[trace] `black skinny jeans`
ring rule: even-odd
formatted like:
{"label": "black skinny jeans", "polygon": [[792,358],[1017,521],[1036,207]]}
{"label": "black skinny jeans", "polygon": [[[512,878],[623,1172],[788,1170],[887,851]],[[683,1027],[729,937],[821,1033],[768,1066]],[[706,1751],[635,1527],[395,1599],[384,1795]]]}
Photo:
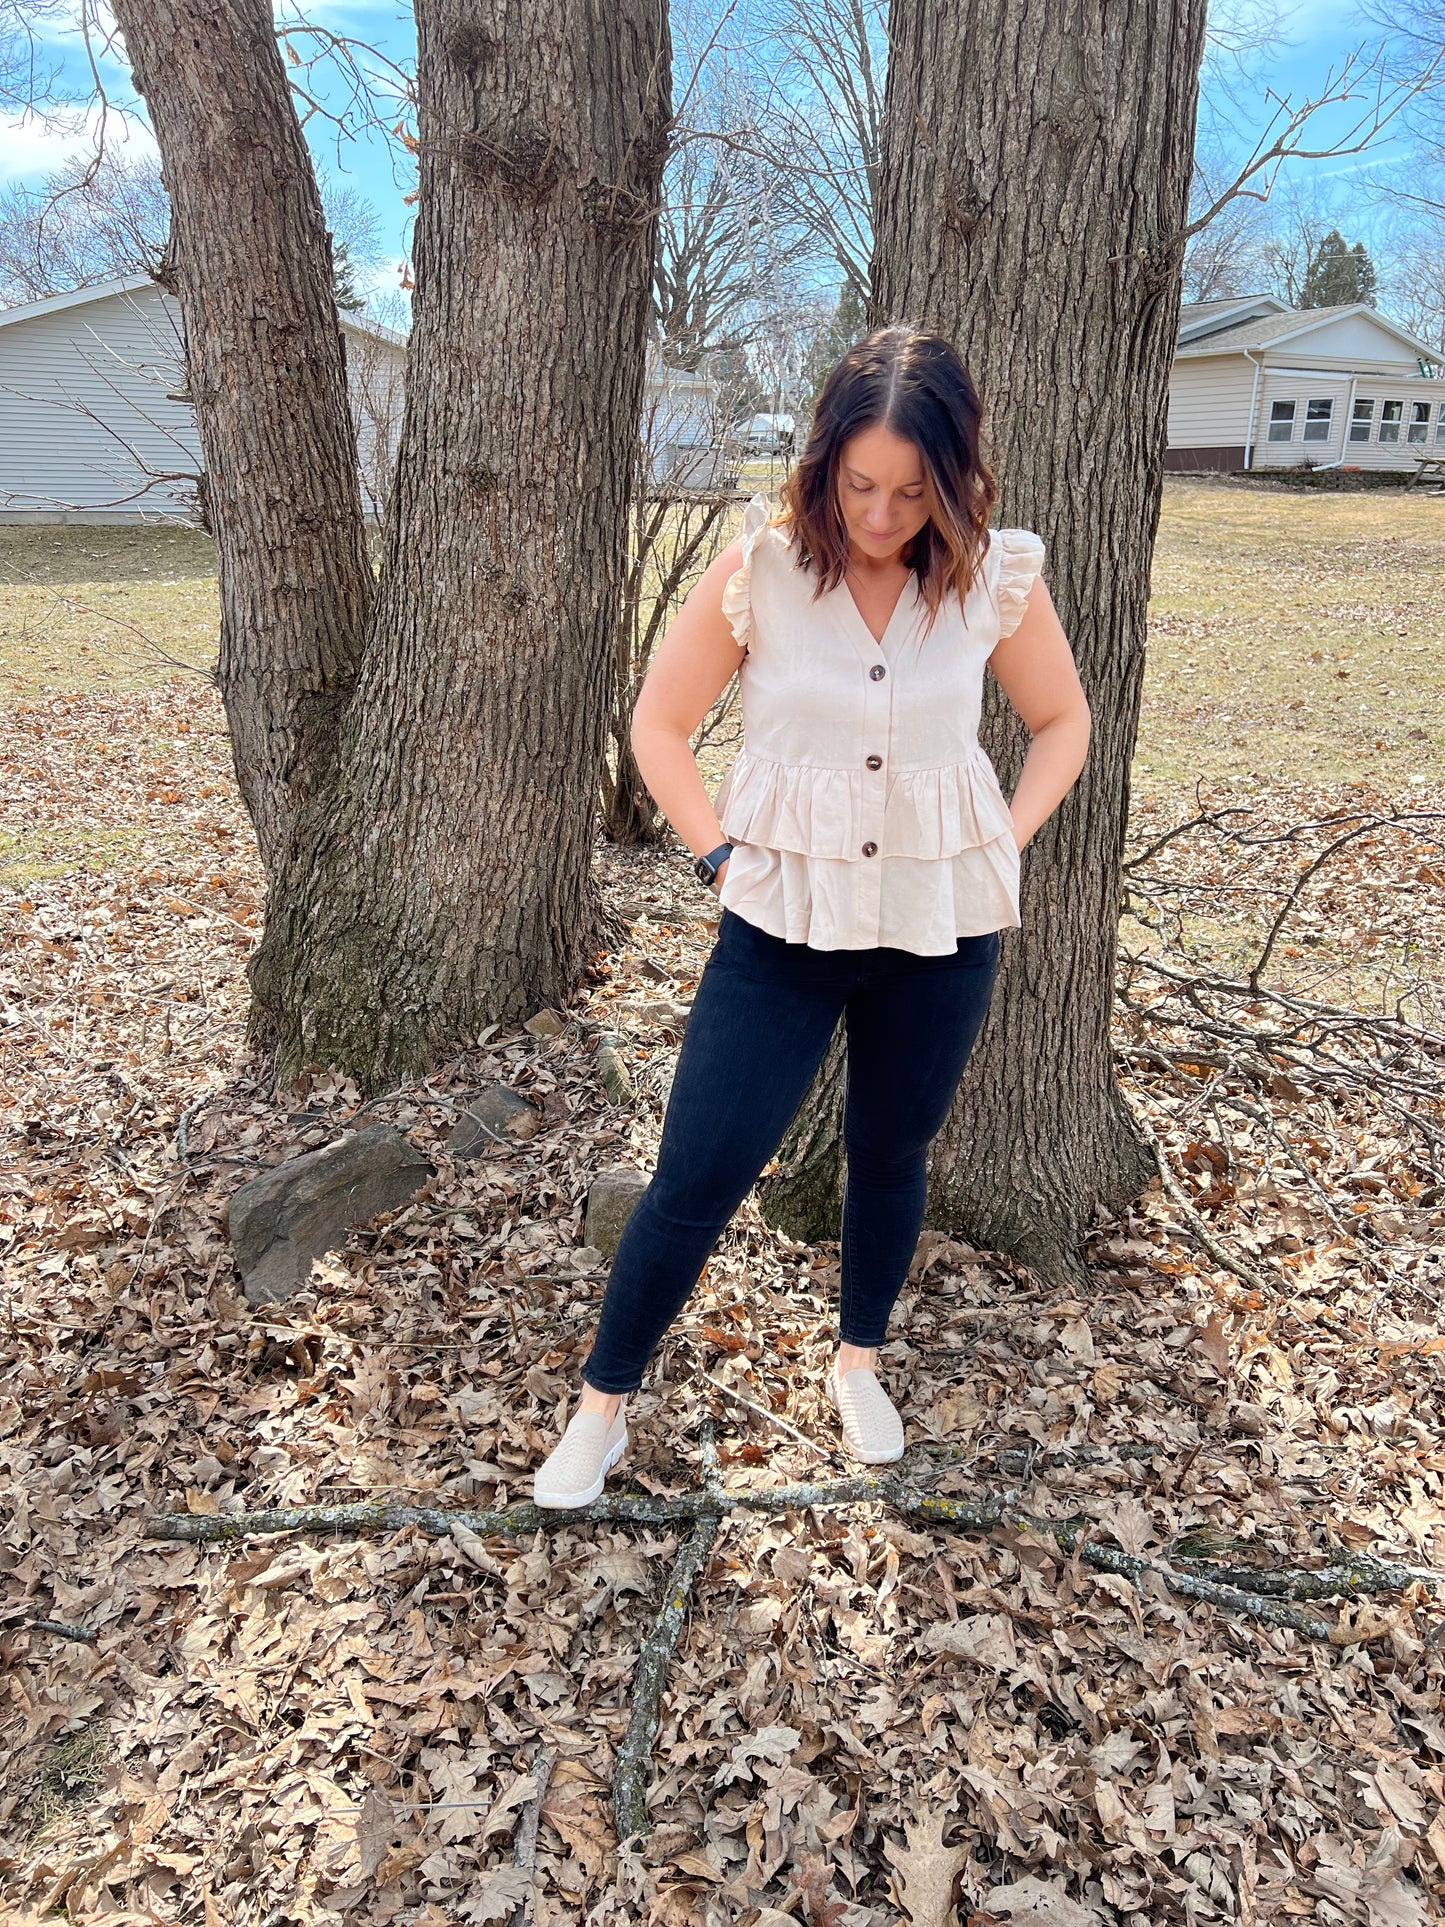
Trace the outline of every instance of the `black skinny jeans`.
{"label": "black skinny jeans", "polygon": [[840,1342],[866,1348],[879,1347],[915,1251],[925,1209],[926,1149],[943,1124],[987,1010],[998,965],[999,932],[958,938],[955,954],[924,956],[893,947],[823,950],[777,938],[724,907],[718,936],[698,985],[669,1094],[655,1174],[627,1221],[612,1265],[592,1350],[581,1371],[584,1382],[607,1394],[636,1391],[656,1346],[687,1300],[724,1228],[786,1134],[844,1013],[848,1048],[844,1133],[847,1167],[842,1214]]}

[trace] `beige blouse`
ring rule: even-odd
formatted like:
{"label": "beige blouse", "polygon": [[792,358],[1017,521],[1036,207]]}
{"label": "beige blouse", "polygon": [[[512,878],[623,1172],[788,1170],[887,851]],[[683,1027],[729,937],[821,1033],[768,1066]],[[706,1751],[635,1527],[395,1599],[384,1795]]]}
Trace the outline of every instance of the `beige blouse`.
{"label": "beige blouse", "polygon": [[713,801],[725,836],[734,845],[718,896],[722,906],[778,937],[823,949],[891,946],[927,955],[952,954],[959,936],[1019,926],[1019,860],[1009,810],[990,760],[978,741],[984,665],[996,643],[1016,628],[1045,553],[1041,538],[1025,529],[995,529],[965,604],[950,590],[925,637],[926,608],[915,578],[907,582],[881,641],[873,638],[844,580],[815,602],[813,572],[797,566],[785,529],[771,522],[768,500],[759,493],[744,510],[742,565],[724,586],[723,605],[739,647],[743,742]]}

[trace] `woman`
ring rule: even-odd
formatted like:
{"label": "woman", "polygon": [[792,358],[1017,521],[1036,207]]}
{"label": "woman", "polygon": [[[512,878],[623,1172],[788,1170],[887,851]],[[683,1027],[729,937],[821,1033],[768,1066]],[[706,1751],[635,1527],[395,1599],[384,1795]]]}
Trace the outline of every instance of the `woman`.
{"label": "woman", "polygon": [[[533,1481],[538,1505],[588,1504],[626,1447],[625,1403],[743,1196],[779,1146],[843,1016],[847,1046],[839,1347],[826,1381],[848,1452],[865,1463],[891,1462],[904,1452],[903,1426],[873,1368],[923,1224],[927,1147],[944,1122],[991,998],[1002,928],[1019,926],[1019,852],[1081,773],[1091,713],[1042,577],[1043,543],[1029,530],[987,528],[997,488],[980,448],[980,403],[956,351],[941,337],[902,323],[873,332],[831,371],[777,517],[755,496],[736,540],[706,570],[660,644],[635,708],[630,736],[643,778],[723,906],[719,931],[696,991],[671,1087],[655,1173],[619,1239],[576,1413]],[[977,738],[985,661],[1032,736],[1011,805]],[[733,673],[740,674],[745,743],[712,803],[689,743]]]}

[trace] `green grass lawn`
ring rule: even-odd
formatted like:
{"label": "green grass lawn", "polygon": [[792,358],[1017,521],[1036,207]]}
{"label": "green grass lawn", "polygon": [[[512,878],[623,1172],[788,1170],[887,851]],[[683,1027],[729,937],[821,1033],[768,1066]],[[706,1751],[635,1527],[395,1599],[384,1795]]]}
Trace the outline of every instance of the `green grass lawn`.
{"label": "green grass lawn", "polygon": [[55,693],[120,693],[153,687],[176,676],[215,666],[219,621],[214,542],[198,531],[168,527],[0,526],[0,702],[21,703]]}
{"label": "green grass lawn", "polygon": [[1331,494],[1170,479],[1166,487],[1152,576],[1146,680],[1135,768],[1142,793],[1190,787],[1199,773],[1218,780],[1248,775],[1314,784],[1362,779],[1402,796],[1440,783],[1445,755],[1445,501],[1396,491]]}
{"label": "green grass lawn", "polygon": [[[1445,501],[1401,493],[1315,494],[1169,478],[1154,562],[1145,690],[1134,774],[1136,795],[1189,792],[1197,776],[1329,784],[1360,779],[1402,795],[1440,783],[1445,755]],[[52,694],[140,691],[215,664],[218,618],[213,543],[196,531],[158,528],[0,527],[0,700],[12,705]],[[770,488],[767,463],[744,470],[744,488]]]}

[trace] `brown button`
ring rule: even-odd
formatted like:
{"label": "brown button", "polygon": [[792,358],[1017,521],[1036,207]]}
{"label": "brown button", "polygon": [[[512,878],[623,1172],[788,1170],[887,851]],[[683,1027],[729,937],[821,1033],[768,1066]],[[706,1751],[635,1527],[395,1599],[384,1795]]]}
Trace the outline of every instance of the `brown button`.
{"label": "brown button", "polygon": [[875,754],[867,757],[867,767],[875,770],[881,767],[882,758]]}
{"label": "brown button", "polygon": [[876,681],[884,678],[887,672],[885,667],[881,664],[872,666],[869,672],[871,678]]}
{"label": "brown button", "polygon": [[869,841],[862,844],[862,854],[869,856],[876,854],[877,846],[875,842]]}

